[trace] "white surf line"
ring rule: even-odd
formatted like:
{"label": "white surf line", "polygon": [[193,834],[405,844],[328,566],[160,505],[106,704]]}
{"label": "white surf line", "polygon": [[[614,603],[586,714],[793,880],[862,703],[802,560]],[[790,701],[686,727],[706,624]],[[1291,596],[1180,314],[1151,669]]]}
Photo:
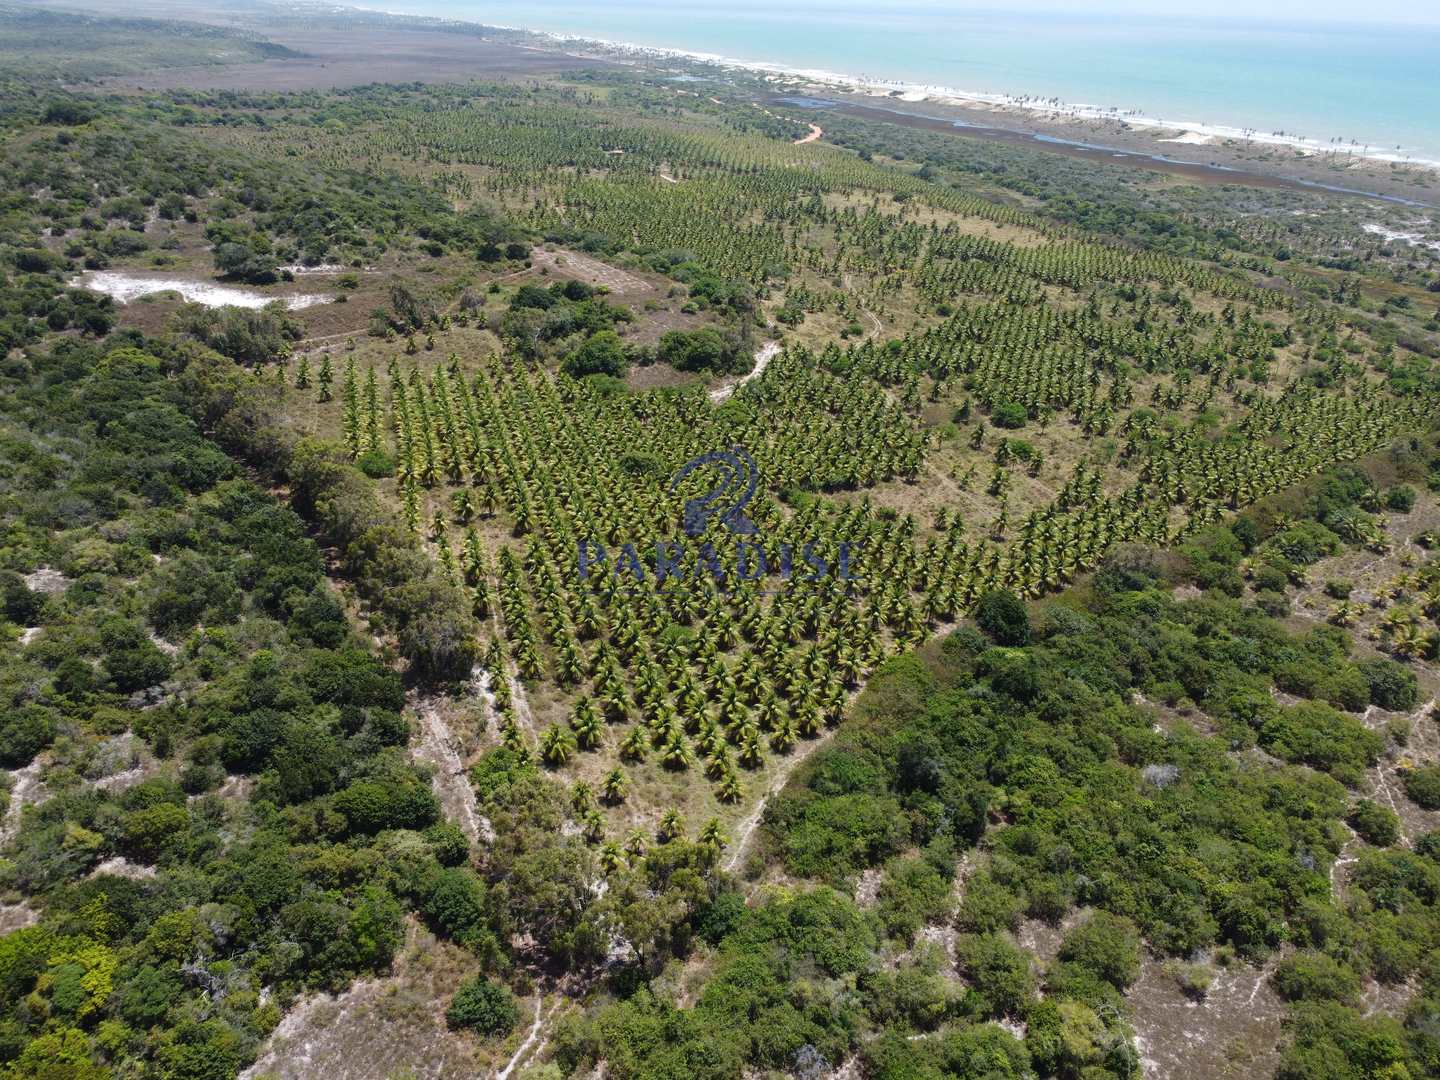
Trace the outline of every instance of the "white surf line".
{"label": "white surf line", "polygon": [[715,388],[710,393],[711,402],[717,404],[726,400],[743,385],[761,376],[773,358],[781,352],[781,343],[771,341],[765,344],[754,354],[754,365],[751,371],[743,376],[734,383]]}
{"label": "white surf line", "polygon": [[528,1036],[502,1070],[496,1074],[496,1080],[507,1080],[516,1067],[523,1061],[540,1034],[543,1024],[548,1021],[558,1007],[559,1001],[552,1005],[549,1013],[543,1012],[543,995],[537,994],[535,1010],[535,1018]]}

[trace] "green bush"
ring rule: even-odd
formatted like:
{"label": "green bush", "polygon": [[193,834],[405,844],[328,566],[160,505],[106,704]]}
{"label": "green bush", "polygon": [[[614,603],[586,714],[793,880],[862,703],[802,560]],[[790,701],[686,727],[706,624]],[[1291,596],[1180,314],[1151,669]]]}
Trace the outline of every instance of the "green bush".
{"label": "green bush", "polygon": [[1406,795],[1424,810],[1440,810],[1440,766],[1429,765],[1415,768],[1402,773],[1402,781]]}
{"label": "green bush", "polygon": [[357,466],[364,474],[372,479],[381,479],[393,476],[396,468],[396,461],[392,456],[383,450],[376,449],[365,452],[356,461]]}
{"label": "green bush", "polygon": [[1370,703],[1387,710],[1408,712],[1415,708],[1419,699],[1418,681],[1413,671],[1398,662],[1385,658],[1358,662],[1357,666],[1368,682]]}
{"label": "green bush", "polygon": [[1028,954],[999,933],[964,937],[957,944],[957,966],[984,1003],[984,1015],[997,1018],[1006,1016],[1023,1017],[1031,1004],[1034,988]]}
{"label": "green bush", "polygon": [[518,1008],[509,990],[480,975],[462,985],[453,998],[445,1013],[447,1025],[452,1029],[468,1028],[487,1036],[503,1035],[513,1029],[519,1018]]}
{"label": "green bush", "polygon": [[1359,836],[1370,844],[1383,847],[1393,844],[1399,836],[1399,818],[1394,812],[1371,801],[1362,799],[1357,802],[1349,817],[1349,822]]}
{"label": "green bush", "polygon": [[1127,919],[1099,909],[1086,921],[1069,932],[1062,942],[1058,957],[1064,962],[1078,966],[1122,990],[1138,977],[1140,968],[1140,938],[1134,923]]}
{"label": "green bush", "polygon": [[998,645],[1016,647],[1030,644],[1031,630],[1028,614],[1022,601],[1012,594],[1001,590],[991,590],[981,596],[975,610],[974,616],[977,626],[994,640]]}
{"label": "green bush", "polygon": [[567,356],[562,366],[565,373],[576,379],[597,374],[618,378],[624,375],[629,363],[628,354],[625,345],[613,330],[603,330],[593,334],[578,348]]}
{"label": "green bush", "polygon": [[1280,996],[1289,1001],[1332,1001],[1349,1004],[1358,1000],[1361,981],[1353,970],[1326,954],[1311,950],[1304,950],[1290,955],[1281,961],[1272,977],[1272,982]]}
{"label": "green bush", "polygon": [[1327,771],[1343,782],[1352,784],[1358,781],[1364,770],[1374,763],[1383,747],[1383,738],[1353,718],[1338,712],[1331,706],[1317,702],[1308,702],[1285,709],[1264,722],[1259,734],[1260,743],[1267,750],[1286,761],[1299,762]]}
{"label": "green bush", "polygon": [[996,404],[991,414],[991,421],[998,427],[1008,429],[1017,429],[1023,427],[1029,417],[1024,406],[1015,402],[1002,402]]}

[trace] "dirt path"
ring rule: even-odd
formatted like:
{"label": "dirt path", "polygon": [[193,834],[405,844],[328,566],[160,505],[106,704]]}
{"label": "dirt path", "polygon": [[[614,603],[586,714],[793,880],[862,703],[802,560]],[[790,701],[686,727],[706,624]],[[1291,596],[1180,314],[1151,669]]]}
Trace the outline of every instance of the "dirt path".
{"label": "dirt path", "polygon": [[457,748],[458,742],[442,712],[440,700],[429,696],[417,696],[413,703],[420,725],[419,738],[411,743],[412,757],[434,768],[432,785],[446,818],[455,822],[464,832],[472,844],[488,843],[494,839],[493,827],[479,812],[474,790],[469,781],[464,763]]}
{"label": "dirt path", "polygon": [[517,725],[534,739],[538,739],[538,731],[523,682],[514,675],[509,675],[509,681],[513,706]]}
{"label": "dirt path", "polygon": [[39,778],[43,763],[37,758],[28,765],[11,773],[12,783],[10,798],[3,821],[0,825],[0,847],[7,845],[18,835],[24,806],[30,803],[40,803],[45,797],[44,787]]}
{"label": "dirt path", "polygon": [[543,995],[536,995],[535,1018],[528,1036],[505,1066],[496,1075],[496,1080],[507,1080],[518,1065],[523,1062],[533,1046],[537,1055],[543,1050],[546,1040],[540,1040],[539,1045],[535,1046],[543,1029],[558,1008],[561,999],[557,999],[548,1012],[543,1009]]}
{"label": "dirt path", "polygon": [[343,1077],[347,1080],[387,1080],[399,1076],[425,1077],[429,1080],[457,1080],[494,1075],[479,1056],[484,1047],[468,1034],[449,1031],[444,1018],[445,1004],[474,970],[474,956],[458,946],[433,936],[413,915],[406,920],[406,937],[389,974],[356,980],[340,994],[309,993],[299,997],[264,1042],[256,1061],[240,1074],[240,1079],[311,1080],[318,1077]]}
{"label": "dirt path", "polygon": [[[884,330],[884,326],[880,319],[860,302],[857,297],[856,303],[861,313],[871,324],[875,334],[880,335]],[[847,291],[851,290],[852,286],[850,273],[846,271],[842,277],[843,286]],[[810,140],[799,140],[802,142]]]}
{"label": "dirt path", "polygon": [[754,365],[751,371],[733,383],[721,386],[710,391],[710,398],[713,403],[718,404],[726,400],[743,385],[761,376],[773,358],[781,352],[781,345],[777,342],[767,342],[754,354]]}
{"label": "dirt path", "polygon": [[784,762],[772,778],[766,792],[758,801],[752,813],[742,820],[740,830],[724,868],[728,872],[734,871],[747,849],[755,831],[759,826],[770,797],[782,789],[796,769],[818,749],[827,742],[837,728],[833,728],[814,740],[800,744]]}
{"label": "dirt path", "polygon": [[809,125],[809,133],[801,138],[794,140],[794,144],[799,145],[813,142],[819,140],[824,134],[823,129],[818,125],[811,123]]}

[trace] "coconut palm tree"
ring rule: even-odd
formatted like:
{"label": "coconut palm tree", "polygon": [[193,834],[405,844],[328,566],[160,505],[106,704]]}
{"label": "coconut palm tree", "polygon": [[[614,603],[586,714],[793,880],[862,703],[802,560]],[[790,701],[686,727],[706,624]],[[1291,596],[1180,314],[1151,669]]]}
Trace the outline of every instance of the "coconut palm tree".
{"label": "coconut palm tree", "polygon": [[604,838],[604,818],[598,809],[592,808],[582,815],[581,820],[584,837],[587,843],[594,844],[599,843]]}
{"label": "coconut palm tree", "polygon": [[632,864],[642,860],[648,847],[648,838],[642,830],[634,829],[627,836],[624,846],[625,851]]}
{"label": "coconut palm tree", "polygon": [[644,762],[649,755],[649,740],[645,729],[638,725],[629,731],[620,744],[620,754],[622,759],[638,763]]}
{"label": "coconut palm tree", "polygon": [[662,744],[658,748],[662,761],[668,769],[677,770],[687,769],[693,762],[693,756],[685,742],[682,732],[678,729],[669,733]]}
{"label": "coconut palm tree", "polygon": [[582,749],[593,750],[602,744],[605,726],[604,722],[594,704],[588,697],[582,696],[577,702],[571,721],[577,742]]}
{"label": "coconut palm tree", "polygon": [[601,796],[608,805],[617,805],[623,802],[628,794],[629,782],[623,771],[617,767],[609,772],[604,779],[601,786]]}
{"label": "coconut palm tree", "polygon": [[721,802],[732,804],[740,801],[743,796],[743,786],[737,775],[732,771],[721,778],[718,784],[716,793]]}
{"label": "coconut palm tree", "polygon": [[574,813],[580,816],[594,807],[594,790],[588,782],[582,780],[576,782],[571,788],[571,806]]}
{"label": "coconut palm tree", "polygon": [[729,844],[718,819],[712,818],[704,826],[699,834],[698,843],[702,846],[709,848],[717,853],[725,848]]}
{"label": "coconut palm tree", "polygon": [[657,829],[657,840],[661,843],[668,843],[674,840],[683,838],[684,832],[684,821],[678,810],[672,808],[666,811],[662,816]]}
{"label": "coconut palm tree", "polygon": [[623,867],[625,858],[623,850],[619,844],[613,841],[606,841],[599,849],[598,857],[603,872],[608,875],[614,874]]}
{"label": "coconut palm tree", "polygon": [[567,763],[575,750],[575,740],[571,732],[552,723],[542,734],[540,742],[542,759],[551,767],[559,767]]}

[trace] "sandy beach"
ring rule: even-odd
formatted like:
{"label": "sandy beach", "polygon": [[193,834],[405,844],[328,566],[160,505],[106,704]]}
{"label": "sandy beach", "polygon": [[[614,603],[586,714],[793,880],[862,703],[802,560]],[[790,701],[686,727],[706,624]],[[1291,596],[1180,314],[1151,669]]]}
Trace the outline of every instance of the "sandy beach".
{"label": "sandy beach", "polygon": [[1370,194],[1425,206],[1440,205],[1440,164],[1356,142],[1323,142],[1294,135],[1147,116],[1141,110],[1093,106],[1031,96],[970,93],[949,88],[867,80],[828,71],[791,70],[778,65],[743,61],[716,55],[586,39],[506,28],[502,32],[583,58],[640,66],[668,65],[678,74],[733,72],[751,76],[763,83],[772,101],[794,106],[794,97],[813,97],[856,112],[864,107],[872,118],[929,126],[937,122],[957,134],[1023,141],[1036,148],[1193,177],[1202,182],[1259,183],[1265,186]]}
{"label": "sandy beach", "polygon": [[[1397,155],[1359,144],[1323,143],[1288,135],[1146,116],[1140,110],[1091,106],[1032,96],[971,93],[950,88],[863,79],[829,71],[797,70],[709,54],[423,17],[385,16],[387,24],[346,27],[253,24],[254,31],[303,55],[254,63],[168,69],[146,76],[102,80],[110,89],[133,92],[185,87],[212,89],[300,89],[356,86],[376,82],[440,82],[484,78],[514,78],[610,65],[657,70],[676,78],[723,80],[753,94],[752,103],[800,97],[824,99],[828,107],[858,115],[1187,177],[1201,183],[1233,183],[1375,195],[1427,207],[1440,204],[1440,163],[1392,160]],[[248,21],[206,6],[207,0],[173,0],[167,14],[229,25]],[[793,118],[812,127],[801,143],[823,138],[819,110]]]}

